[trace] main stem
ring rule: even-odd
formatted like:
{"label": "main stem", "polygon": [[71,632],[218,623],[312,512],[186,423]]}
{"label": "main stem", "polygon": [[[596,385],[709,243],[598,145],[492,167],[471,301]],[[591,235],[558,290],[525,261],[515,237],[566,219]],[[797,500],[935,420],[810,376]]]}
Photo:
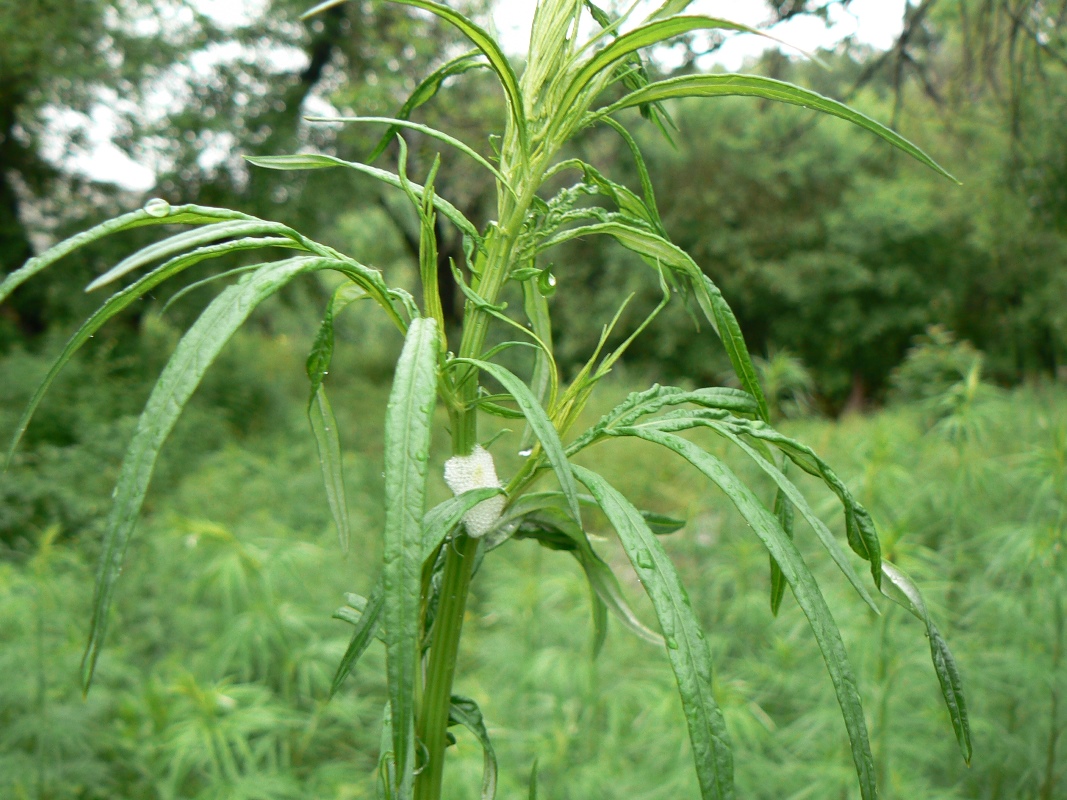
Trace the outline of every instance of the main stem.
{"label": "main stem", "polygon": [[[437,800],[441,797],[446,739],[452,689],[465,610],[478,541],[462,533],[447,544],[440,597],[434,624],[422,705],[416,725],[417,735],[425,748],[427,761],[415,781],[414,800]],[[499,210],[501,223],[489,236],[478,292],[489,303],[494,303],[505,281],[519,227],[533,196],[532,189],[517,198],[505,194]],[[465,381],[459,372],[457,391],[459,406],[451,416],[454,455],[468,455],[477,442],[477,412],[474,406],[478,384],[476,371],[469,369]],[[482,354],[490,317],[486,311],[468,301],[459,356],[476,359]]]}

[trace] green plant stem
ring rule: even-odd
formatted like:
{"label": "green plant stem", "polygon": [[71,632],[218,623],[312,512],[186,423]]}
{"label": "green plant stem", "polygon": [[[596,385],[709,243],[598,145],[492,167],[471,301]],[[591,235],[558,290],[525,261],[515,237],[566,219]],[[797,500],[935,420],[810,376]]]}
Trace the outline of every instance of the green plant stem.
{"label": "green plant stem", "polygon": [[447,728],[451,694],[466,603],[478,541],[462,534],[448,545],[438,609],[434,630],[434,641],[430,654],[423,708],[418,727],[419,737],[428,752],[428,762],[416,778],[414,794],[415,800],[438,800],[441,793]]}

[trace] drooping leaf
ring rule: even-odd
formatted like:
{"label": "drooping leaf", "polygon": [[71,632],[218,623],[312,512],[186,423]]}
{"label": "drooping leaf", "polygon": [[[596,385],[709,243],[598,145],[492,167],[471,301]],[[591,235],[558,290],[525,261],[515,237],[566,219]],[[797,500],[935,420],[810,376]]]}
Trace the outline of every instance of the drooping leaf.
{"label": "drooping leaf", "polygon": [[148,273],[133,284],[116,293],[88,318],[69,340],[32,396],[17,425],[7,456],[8,465],[39,404],[58,375],[78,350],[110,319],[155,287],[189,267],[206,259],[217,257],[239,250],[254,249],[266,246],[280,246],[278,237],[239,240],[197,249],[185,255],[174,258]]}
{"label": "drooping leaf", "polygon": [[424,125],[400,118],[365,116],[353,116],[331,117],[312,116],[306,119],[311,122],[358,123],[368,123],[389,124],[391,130],[395,129],[406,128],[416,131],[447,144],[464,154],[489,171],[504,187],[513,192],[506,179],[500,171],[482,156],[462,141],[430,126]]}
{"label": "drooping leaf", "polygon": [[494,800],[496,795],[497,775],[497,759],[480,710],[475,700],[459,695],[451,695],[449,714],[449,725],[462,725],[477,738],[483,749],[484,760],[481,796],[482,800]]}
{"label": "drooping leaf", "polygon": [[55,245],[43,253],[29,260],[20,268],[8,274],[0,284],[0,303],[25,281],[72,252],[115,233],[143,226],[165,224],[196,224],[217,222],[221,220],[251,220],[256,218],[239,212],[189,204],[171,207],[165,203],[164,213],[150,212],[143,208],[106,221]]}
{"label": "drooping leaf", "polygon": [[538,439],[567,499],[570,510],[576,519],[581,519],[577,495],[577,489],[571,469],[558,434],[544,410],[524,382],[504,367],[487,361],[460,358],[453,360],[457,363],[468,363],[487,373],[497,380],[513,398],[523,413]]}
{"label": "drooping leaf", "polygon": [[82,683],[87,691],[106,633],[107,619],[115,584],[121,571],[126,550],[138,517],[159,452],[191,395],[223,346],[257,306],[299,274],[335,266],[333,260],[310,257],[300,257],[266,265],[225,290],[213,301],[183,337],[152,391],[126,453],[116,486],[112,508],[107,521],[92,608],[92,620],[89,642],[82,661]]}
{"label": "drooping leaf", "polygon": [[946,642],[930,616],[924,600],[916,584],[901,570],[890,562],[883,561],[881,566],[883,573],[889,582],[882,591],[887,597],[903,607],[923,622],[927,630],[933,663],[940,685],[942,693],[960,749],[965,761],[969,764],[972,756],[972,746],[967,705],[958,668]]}
{"label": "drooping leaf", "polygon": [[[777,616],[784,596],[784,592],[787,584],[779,566],[773,557],[768,556],[770,572],[770,603],[772,614]],[[794,518],[793,507],[780,488],[776,491],[773,511],[785,534],[790,538],[794,538]]]}
{"label": "drooping leaf", "polygon": [[331,699],[340,688],[355,665],[377,635],[384,605],[384,589],[380,579],[375,585],[358,621],[349,643],[332,680],[329,696]]}
{"label": "drooping leaf", "polygon": [[[476,50],[461,55],[448,61],[420,82],[396,114],[396,119],[407,120],[416,109],[434,97],[444,81],[451,77],[479,68],[490,68],[488,64],[480,60],[482,51]],[[367,158],[366,163],[371,164],[384,152],[397,133],[397,126],[391,126],[381,138],[375,148]]]}
{"label": "drooping leaf", "polygon": [[798,603],[807,618],[821,650],[835,689],[849,737],[863,800],[874,800],[876,796],[874,763],[855,678],[836,624],[815,580],[793,541],[787,536],[774,516],[755,495],[721,460],[681,437],[642,426],[619,430],[619,435],[632,435],[663,446],[680,455],[719,486],[735,506],[778,564]]}
{"label": "drooping leaf", "polygon": [[[557,493],[546,493],[542,495],[545,501],[538,509],[525,515],[515,538],[535,538],[551,548],[566,550],[572,553],[582,567],[594,596],[600,600],[624,626],[638,637],[658,646],[664,646],[664,638],[643,624],[631,607],[612,569],[594,550],[584,530],[563,507],[556,505],[556,499],[562,496]],[[555,535],[556,541],[544,538],[545,532]],[[640,512],[647,525],[646,512]],[[594,604],[594,620],[598,607]]]}
{"label": "drooping leaf", "polygon": [[674,672],[688,725],[701,796],[706,799],[725,800],[734,797],[733,778],[733,762],[724,721],[712,694],[712,664],[707,642],[693,611],[688,595],[666,553],[637,510],[629,501],[594,471],[575,465],[574,470],[579,480],[586,485],[615,529],[626,552],[652,603],[664,635],[667,654]]}
{"label": "drooping leaf", "polygon": [[348,553],[350,524],[343,473],[343,463],[337,422],[326,394],[325,387],[320,384],[312,397],[308,407],[308,414],[318,454],[327,500],[337,531],[342,552]]}
{"label": "drooping leaf", "polygon": [[[782,501],[788,503],[790,508],[795,507],[809,524],[835,563],[867,605],[877,614],[879,610],[850,564],[847,556],[825,524],[814,512],[804,496],[776,465],[740,436],[724,421],[704,417],[672,417],[659,421],[653,421],[637,427],[652,428],[666,432],[671,432],[697,426],[709,428],[728,440],[753,460],[774,482],[783,496]],[[791,517],[791,511],[776,512],[776,516],[781,522],[782,516]]]}
{"label": "drooping leaf", "polygon": [[[331,156],[316,154],[298,154],[278,156],[244,156],[248,162],[264,168],[279,170],[306,170],[339,167],[345,167],[367,175],[395,188],[404,189],[403,184],[397,175],[391,172],[357,162],[350,162]],[[476,228],[455,206],[439,196],[434,195],[434,208],[450,221],[474,243],[481,240]],[[412,182],[410,186],[417,196],[422,197],[423,186]]]}
{"label": "drooping leaf", "polygon": [[237,238],[257,236],[269,234],[285,234],[291,230],[278,223],[255,220],[235,220],[215,223],[180,233],[149,245],[124,259],[105,273],[94,280],[86,287],[86,291],[92,291],[106,285],[147,264],[170,257],[225,238]]}
{"label": "drooping leaf", "polygon": [[383,617],[390,702],[392,707],[393,747],[396,766],[396,792],[401,800],[410,797],[416,768],[414,728],[416,682],[419,665],[418,638],[420,580],[422,565],[422,524],[425,507],[426,478],[437,384],[438,333],[435,320],[417,317],[411,322],[397,366],[387,408],[385,426],[385,526],[383,546],[383,583],[385,602]]}
{"label": "drooping leaf", "polygon": [[709,74],[680,76],[653,83],[633,92],[590,116],[589,121],[624,109],[673,98],[690,97],[751,96],[805,107],[847,120],[873,133],[950,180],[959,183],[957,179],[914,144],[885,126],[842,103],[786,82],[760,76],[740,74]]}

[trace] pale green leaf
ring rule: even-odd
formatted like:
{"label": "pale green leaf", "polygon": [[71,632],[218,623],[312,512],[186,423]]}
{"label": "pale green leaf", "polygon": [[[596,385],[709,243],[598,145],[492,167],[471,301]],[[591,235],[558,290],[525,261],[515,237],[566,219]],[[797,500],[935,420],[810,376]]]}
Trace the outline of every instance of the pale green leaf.
{"label": "pale green leaf", "polygon": [[359,659],[377,635],[384,603],[384,591],[380,579],[376,584],[362,611],[348,646],[334,675],[329,694],[332,699]]}
{"label": "pale green leaf", "polygon": [[624,109],[673,98],[690,97],[751,96],[805,107],[844,119],[872,132],[942,175],[958,183],[954,177],[914,144],[885,126],[844,104],[803,88],[775,79],[752,75],[734,74],[711,74],[682,76],[653,83],[592,114],[589,121]]}
{"label": "pale green leaf", "polygon": [[[345,167],[367,175],[395,188],[403,190],[404,186],[399,176],[388,171],[357,162],[350,162],[331,156],[316,154],[298,154],[281,156],[245,156],[246,160],[253,164],[264,168],[280,170],[306,170],[339,167]],[[480,242],[480,237],[474,225],[452,204],[435,194],[433,198],[434,208],[451,222],[474,242]],[[423,193],[423,186],[412,182],[408,185],[421,201]]]}
{"label": "pale green leaf", "polygon": [[105,637],[108,613],[116,581],[121,571],[126,550],[137,520],[159,452],[187,402],[223,346],[257,306],[301,273],[333,267],[336,263],[329,259],[301,257],[266,265],[225,290],[213,301],[183,337],[152,391],[125,456],[116,487],[111,511],[107,521],[93,602],[90,638],[82,663],[82,684],[87,691]]}
{"label": "pale green leaf", "polygon": [[665,551],[636,508],[599,475],[575,464],[574,473],[589,489],[618,534],[620,541],[652,603],[663,631],[668,657],[675,675],[689,731],[702,799],[725,800],[734,797],[732,756],[725,724],[712,692],[712,665],[707,641],[693,611],[689,597]]}

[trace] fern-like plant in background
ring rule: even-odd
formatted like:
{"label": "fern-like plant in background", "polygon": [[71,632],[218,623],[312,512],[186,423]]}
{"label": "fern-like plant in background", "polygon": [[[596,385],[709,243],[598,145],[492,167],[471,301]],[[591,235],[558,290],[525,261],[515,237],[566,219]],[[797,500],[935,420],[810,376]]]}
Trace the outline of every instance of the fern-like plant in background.
{"label": "fern-like plant in background", "polygon": [[[205,372],[227,341],[258,305],[297,278],[329,270],[346,279],[331,299],[307,364],[311,387],[308,409],[331,509],[344,548],[348,527],[339,438],[324,385],[333,354],[333,319],[356,299],[372,299],[404,337],[385,420],[385,526],[380,581],[368,598],[351,597],[345,615],[356,628],[333,685],[335,690],[376,635],[385,641],[389,699],[384,714],[380,774],[385,797],[439,799],[450,724],[466,726],[486,751],[483,797],[494,796],[496,766],[485,723],[475,702],[453,693],[457,653],[470,581],[485,552],[515,538],[533,538],[577,557],[593,590],[597,641],[602,641],[608,611],[634,632],[663,645],[677,680],[703,798],[732,798],[734,791],[729,734],[714,698],[709,648],[683,585],[656,534],[672,529],[672,522],[640,511],[594,470],[574,463],[574,456],[599,443],[627,436],[673,451],[720,487],[770,553],[772,611],[776,612],[788,586],[806,616],[825,659],[848,734],[863,799],[876,797],[875,772],[856,681],[831,611],[794,541],[794,516],[801,516],[865,603],[879,610],[844,549],[787,475],[789,464],[823,481],[843,506],[847,545],[869,565],[873,586],[920,618],[930,639],[933,662],[963,756],[971,758],[967,713],[956,666],[912,581],[883,558],[871,518],[827,464],[811,449],[770,427],[767,405],[735,317],[717,287],[664,230],[639,146],[616,116],[634,107],[666,131],[670,123],[663,101],[688,97],[750,96],[812,108],[858,125],[948,177],[946,172],[906,139],[845,105],[788,83],[748,74],[687,75],[654,82],[648,78],[639,51],[702,29],[756,32],[725,20],[685,14],[686,0],[667,0],[637,25],[631,18],[638,4],[616,17],[583,0],[541,0],[537,5],[527,62],[520,78],[490,34],[455,10],[431,0],[394,0],[437,16],[469,37],[476,50],[450,60],[419,85],[396,118],[354,118],[346,121],[390,126],[372,161],[402,128],[414,128],[491,172],[498,189],[497,217],[479,228],[433,189],[437,162],[420,185],[408,175],[403,138],[397,172],[316,153],[251,159],[256,166],[273,169],[350,169],[384,182],[406,195],[419,215],[421,300],[388,284],[381,273],[284,225],[226,209],[171,204],[159,199],[59,244],[12,273],[0,285],[0,299],[66,254],[112,233],[149,225],[192,226],[126,258],[88,286],[93,290],[151,268],[113,296],[74,334],[28,405],[12,449],[57,373],[102,324],[158,285],[198,263],[239,251],[288,249],[292,257],[260,263],[218,295],[182,338],[149,398],[124,460],[106,529],[82,677],[87,690],[105,637],[109,605],[160,449]],[[562,386],[554,360],[548,297],[568,276],[542,267],[541,254],[569,240],[593,235],[612,239],[641,257],[664,294],[659,306],[611,352],[604,349],[615,320],[608,321],[600,344],[571,382]],[[679,292],[693,299],[724,346],[741,388],[684,389],[657,385],[632,395],[582,434],[570,433],[595,387],[656,314]],[[509,116],[492,159],[453,137],[407,119],[447,79],[477,67],[493,70],[502,88]],[[612,524],[655,611],[661,634],[645,629],[628,607],[616,577],[592,546],[583,527],[583,507],[598,507]],[[636,191],[612,180],[590,163],[558,156],[566,142],[593,125],[614,129],[631,151],[641,179]],[[438,284],[435,223],[440,214],[464,235],[466,260],[451,269],[466,302],[459,340],[447,341]],[[521,469],[501,480],[478,432],[482,413],[524,419],[530,448]],[[777,487],[767,504],[721,460],[680,433],[707,428],[750,457]],[[447,410],[453,451],[444,476],[456,496],[427,511],[425,502],[434,411],[439,403]],[[493,359],[514,345],[535,348],[533,373],[521,378]],[[509,315],[500,298],[509,281],[521,286],[524,318]],[[491,325],[518,337],[487,349]],[[549,197],[545,184],[570,173],[575,182]],[[586,12],[599,30],[585,41],[579,35]],[[551,473],[559,487],[530,491]],[[307,12],[309,16],[344,1],[331,0]]]}

